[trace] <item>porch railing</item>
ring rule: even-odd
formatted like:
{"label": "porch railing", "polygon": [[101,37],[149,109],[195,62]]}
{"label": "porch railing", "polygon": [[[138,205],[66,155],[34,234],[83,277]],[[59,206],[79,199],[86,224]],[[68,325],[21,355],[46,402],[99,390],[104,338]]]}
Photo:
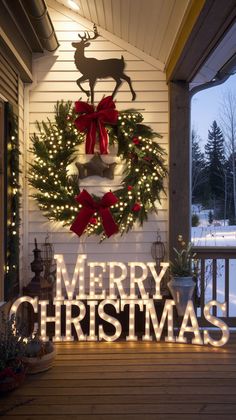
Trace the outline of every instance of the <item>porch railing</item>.
{"label": "porch railing", "polygon": [[217,300],[221,302],[226,302],[226,312],[224,317],[214,306],[213,311],[213,315],[221,318],[231,327],[236,327],[236,247],[195,247],[194,251],[199,262],[198,289],[198,308],[197,313],[200,326],[205,326],[207,323],[204,317],[203,310],[205,303],[210,300]]}

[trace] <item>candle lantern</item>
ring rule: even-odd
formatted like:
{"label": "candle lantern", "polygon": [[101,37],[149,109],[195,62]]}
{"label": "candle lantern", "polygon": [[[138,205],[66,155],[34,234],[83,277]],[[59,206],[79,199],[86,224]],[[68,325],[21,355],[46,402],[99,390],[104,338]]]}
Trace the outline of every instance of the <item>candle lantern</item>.
{"label": "candle lantern", "polygon": [[164,262],[165,254],[165,246],[161,239],[160,235],[158,233],[157,238],[157,240],[152,244],[151,249],[151,254],[153,258],[156,262],[157,269],[160,270],[160,264],[163,260]]}
{"label": "candle lantern", "polygon": [[[165,246],[161,239],[161,237],[158,233],[157,235],[157,239],[153,244],[152,242],[151,250],[151,254],[156,263],[157,273],[160,273],[161,266],[160,265],[164,260],[166,252],[165,251]],[[169,293],[169,291],[167,287],[167,281],[166,276],[164,276],[161,283],[161,294],[167,296]],[[156,288],[153,285],[154,289]]]}
{"label": "candle lantern", "polygon": [[44,243],[42,246],[43,259],[44,273],[42,285],[42,288],[47,288],[52,286],[55,280],[56,272],[56,266],[54,258],[54,249],[53,245],[49,242],[49,235],[47,235]]}
{"label": "candle lantern", "polygon": [[43,270],[43,263],[41,255],[41,251],[38,247],[36,237],[34,241],[35,243],[35,249],[33,250],[34,258],[34,259],[31,264],[31,269],[35,274],[33,278],[32,277],[31,285],[30,285],[33,292],[37,293],[40,289],[42,278],[41,274],[40,274]]}

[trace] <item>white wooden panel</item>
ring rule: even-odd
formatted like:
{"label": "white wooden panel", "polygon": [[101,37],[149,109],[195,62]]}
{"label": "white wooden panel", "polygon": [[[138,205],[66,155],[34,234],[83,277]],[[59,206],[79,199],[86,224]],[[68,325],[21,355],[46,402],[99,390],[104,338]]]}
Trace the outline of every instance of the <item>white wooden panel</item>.
{"label": "white wooden panel", "polygon": [[[121,11],[122,15],[121,24],[121,38],[128,40],[129,34],[129,23],[130,15],[132,12],[131,8],[132,0],[121,0]],[[114,0],[113,3],[114,5]]]}
{"label": "white wooden panel", "polygon": [[162,60],[165,61],[166,59],[166,55],[167,51],[170,52],[175,40],[176,34],[177,34],[176,30],[176,26],[180,27],[182,20],[183,17],[187,7],[187,2],[183,1],[179,1],[175,0],[175,5],[174,3],[172,11],[168,24],[168,30],[166,30],[165,35],[164,41],[162,43],[159,49],[159,52],[157,56]]}
{"label": "white wooden panel", "polygon": [[[146,112],[168,112],[168,103],[163,101],[164,102],[153,102],[145,103],[145,106],[142,102],[138,102],[136,101],[132,103],[132,108],[140,111],[141,113]],[[53,100],[52,102],[48,102],[44,104],[43,111],[46,113],[54,113],[55,109],[55,103]],[[41,107],[40,102],[32,102],[31,105],[31,112],[34,113],[38,113]],[[127,109],[129,109],[130,105],[130,102],[119,102],[119,107],[116,107],[119,111]]]}
{"label": "white wooden panel", "polygon": [[150,55],[151,53],[152,47],[156,37],[158,33],[159,26],[158,23],[160,19],[160,14],[162,6],[162,2],[156,2],[156,0],[151,0],[151,4],[150,7],[152,8],[153,12],[149,18],[148,29],[144,28],[144,46],[143,48],[146,53]]}
{"label": "white wooden panel", "polygon": [[[119,15],[120,17],[121,9],[121,0],[116,0],[112,2],[113,10],[113,14],[115,17],[113,24],[114,24],[114,33],[119,37],[121,37],[121,19],[118,18]],[[105,27],[102,23],[101,21],[101,26]]]}
{"label": "white wooden panel", "polygon": [[[167,62],[170,52],[182,23],[184,20],[187,8],[191,0],[81,0],[81,9],[76,13],[70,13],[70,17],[75,16],[77,21],[79,15],[93,22],[96,22],[100,27],[114,35],[121,38],[132,46],[141,50],[146,54],[158,59],[163,63]],[[68,4],[65,0],[57,0],[57,2],[50,1],[55,9],[62,9],[58,3],[63,3],[67,8]]]}
{"label": "white wooden panel", "polygon": [[[105,27],[105,14],[104,9],[103,0],[95,0],[95,4],[97,15],[97,21],[94,22],[99,23],[100,26]],[[119,0],[116,0],[116,3],[119,3]]]}
{"label": "white wooden panel", "polygon": [[[95,57],[95,58],[100,60],[112,58],[110,59],[118,58],[116,59],[121,59],[121,51],[105,51],[107,52],[101,51],[96,51],[96,55],[93,50],[87,49],[85,52],[85,56],[89,58],[91,57]],[[74,50],[68,51],[61,53],[56,53],[50,57],[56,57],[56,60],[59,56],[60,61],[73,61],[74,63],[74,54],[75,48]],[[123,51],[122,54],[123,56],[125,61],[136,61],[137,57],[129,52]]]}
{"label": "white wooden panel", "polygon": [[[136,92],[141,92],[146,91],[155,92],[166,91],[167,87],[166,83],[161,81],[136,81],[133,83],[133,87]],[[42,82],[37,85],[34,90],[36,92],[42,91],[43,92],[60,92],[62,86],[62,82],[51,81],[49,82]],[[96,84],[95,91],[100,92],[112,92],[115,86],[115,82],[111,79],[107,80],[101,80],[103,81],[98,80]],[[63,84],[63,91],[70,92],[74,92],[78,87],[76,82],[69,82],[65,81]],[[124,81],[118,91],[130,91],[128,83]],[[88,87],[87,83],[84,83],[83,86]],[[117,96],[120,94],[118,92]]]}
{"label": "white wooden panel", "polygon": [[[62,82],[69,81],[75,81],[77,80],[79,76],[79,71],[75,71],[71,70],[73,71],[50,71],[49,73],[46,71],[38,71],[37,74],[37,78],[38,82],[43,81],[58,81]],[[163,76],[163,73],[156,71],[146,71],[146,72],[134,70],[129,70],[128,74],[132,81],[161,81],[165,82],[165,80]]]}
{"label": "white wooden panel", "polygon": [[80,0],[80,5],[81,5],[84,16],[89,20],[91,20],[91,16],[90,11],[89,9],[87,0]]}
{"label": "white wooden panel", "polygon": [[[93,51],[94,53],[95,58],[96,56],[97,51],[119,51],[123,53],[123,51],[121,47],[114,44],[108,41],[104,40],[99,40],[99,37],[97,40],[91,41],[90,45],[86,51]],[[78,35],[77,37],[66,41],[60,41],[60,45],[57,51],[57,54],[62,52],[70,51],[74,53],[75,49],[72,45],[71,46],[72,42],[77,42],[78,38]]]}
{"label": "white wooden panel", "polygon": [[98,19],[97,12],[95,4],[95,0],[90,0],[88,5],[89,7],[91,19],[90,20],[96,23],[98,22]]}
{"label": "white wooden panel", "polygon": [[[104,4],[104,9],[105,17],[106,27],[108,31],[113,32],[114,22],[113,24],[113,15],[112,2],[115,0],[106,0],[106,2]],[[116,16],[114,16],[115,20],[116,18]]]}
{"label": "white wooden panel", "polygon": [[163,42],[165,45],[165,36],[167,32],[169,29],[169,22],[171,15],[173,11],[175,0],[165,0],[162,4],[160,19],[158,23],[158,37],[156,37],[150,54],[157,58],[159,56],[159,52]]}
{"label": "white wooden panel", "polygon": [[129,32],[129,37],[127,41],[132,45],[137,45],[136,43],[138,31],[139,29],[140,9],[142,1],[140,0],[136,0],[135,5],[133,1],[131,7],[130,19]]}
{"label": "white wooden panel", "polygon": [[51,9],[49,6],[48,9],[50,16],[53,14],[53,24],[58,21],[66,21],[68,22],[72,20],[67,16],[64,13],[63,15],[55,10],[56,9]]}
{"label": "white wooden panel", "polygon": [[[54,55],[55,56],[45,57],[44,60],[37,61],[37,69],[40,71],[46,70],[47,71],[75,71],[75,67],[72,64],[73,59],[66,61],[61,61]],[[155,70],[155,67],[154,67],[148,63],[139,60],[135,60],[133,61],[128,61],[126,62],[125,71],[134,70],[136,71],[137,68],[141,71]]]}
{"label": "white wooden panel", "polygon": [[18,120],[19,146],[20,153],[19,160],[19,167],[20,171],[19,178],[19,184],[21,188],[20,209],[20,221],[21,219],[19,233],[20,237],[19,256],[19,267],[20,285],[22,282],[24,266],[24,255],[23,244],[24,226],[23,222],[24,206],[24,165],[25,161],[24,150],[24,118],[23,107],[24,91],[24,87],[23,83],[19,78],[18,91],[18,101],[19,105],[18,108],[19,116]]}
{"label": "white wooden panel", "polygon": [[[168,203],[168,198],[163,196],[162,204],[158,204],[158,214],[152,213],[142,227],[137,225],[134,230],[123,236],[117,235],[99,245],[99,238],[95,237],[85,238],[79,238],[70,232],[68,227],[63,227],[61,223],[53,223],[48,221],[39,210],[37,204],[33,199],[29,198],[28,236],[29,248],[28,262],[32,261],[32,250],[34,246],[34,236],[38,239],[39,243],[43,243],[48,230],[57,252],[65,254],[69,272],[73,272],[77,252],[87,252],[90,260],[99,260],[148,261],[152,260],[150,251],[152,242],[156,240],[156,233],[159,228],[163,240],[167,241]],[[39,56],[35,57],[34,68],[36,81],[30,94],[30,133],[36,132],[35,121],[44,119],[48,117],[53,119],[53,111],[56,101],[61,99],[74,101],[81,99],[87,102],[87,96],[80,91],[75,82],[79,75],[75,68],[73,55],[74,51],[70,44],[78,39],[78,32],[87,29],[83,24],[71,21],[67,22],[63,13],[60,20],[57,12],[55,26],[61,46],[53,55]],[[137,93],[137,100],[131,103],[131,95],[127,83],[123,83],[116,96],[116,105],[118,110],[133,108],[141,110],[144,117],[144,122],[150,125],[154,130],[164,134],[163,138],[157,141],[168,149],[168,91],[165,79],[165,74],[157,70],[151,65],[139,59],[134,55],[113,44],[109,39],[99,38],[86,49],[86,55],[100,59],[109,58],[120,58],[122,54],[127,61],[126,72],[133,81],[134,89]],[[123,14],[125,9],[125,2],[106,0],[99,1],[99,9],[97,2],[90,2],[83,0],[82,5],[83,13],[95,17],[99,20],[102,19],[100,10],[101,4],[105,5],[104,16],[107,26],[114,24],[115,19],[110,12],[115,8]],[[116,189],[121,179],[122,165],[118,164],[114,181],[109,181],[97,178],[95,187],[93,178],[83,180],[83,185],[95,192],[98,189],[105,192],[109,188]],[[98,102],[104,94],[111,94],[115,85],[113,80],[106,79],[98,82],[95,91],[95,98]],[[120,27],[128,38],[127,20]],[[85,158],[81,154],[84,147],[78,151],[80,162]],[[130,20],[134,7],[130,7]],[[29,197],[34,191],[29,187]],[[54,13],[52,9],[51,16],[54,23]],[[129,6],[133,6],[132,0]]]}
{"label": "white wooden panel", "polygon": [[[48,100],[52,101],[55,103],[59,100],[69,100],[74,101],[78,100],[81,96],[81,99],[87,101],[86,95],[79,91],[77,92],[68,92],[64,90],[64,86],[63,82],[62,85],[61,90],[56,92],[50,92],[50,97],[48,94]],[[168,100],[168,91],[151,92],[143,92],[137,93],[137,101],[145,103],[145,102],[166,101]],[[31,91],[30,98],[32,102],[45,102],[45,92]],[[119,101],[124,102],[130,101],[130,92],[118,92],[116,99],[116,103],[119,104]],[[132,103],[130,103],[130,104],[132,108]]]}

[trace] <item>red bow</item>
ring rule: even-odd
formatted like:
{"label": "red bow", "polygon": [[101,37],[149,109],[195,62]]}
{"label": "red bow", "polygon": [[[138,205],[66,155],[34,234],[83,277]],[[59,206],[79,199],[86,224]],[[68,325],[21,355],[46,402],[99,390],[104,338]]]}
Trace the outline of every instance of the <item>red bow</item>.
{"label": "red bow", "polygon": [[118,200],[116,196],[111,192],[106,193],[100,201],[95,201],[89,193],[85,190],[84,190],[76,197],[76,201],[83,206],[79,213],[77,217],[70,228],[74,232],[79,236],[82,235],[91,218],[95,212],[99,213],[101,217],[105,233],[109,237],[114,234],[118,232],[118,227],[114,220],[110,211],[109,207],[117,203]]}
{"label": "red bow", "polygon": [[75,124],[79,131],[87,132],[86,139],[86,154],[94,154],[94,150],[96,139],[96,134],[98,129],[100,146],[100,150],[101,154],[108,154],[108,135],[104,123],[112,124],[116,124],[118,117],[118,112],[115,108],[115,105],[113,101],[111,96],[108,97],[104,98],[98,104],[96,112],[93,105],[80,101],[75,102],[75,109],[76,113],[82,114],[75,119]]}

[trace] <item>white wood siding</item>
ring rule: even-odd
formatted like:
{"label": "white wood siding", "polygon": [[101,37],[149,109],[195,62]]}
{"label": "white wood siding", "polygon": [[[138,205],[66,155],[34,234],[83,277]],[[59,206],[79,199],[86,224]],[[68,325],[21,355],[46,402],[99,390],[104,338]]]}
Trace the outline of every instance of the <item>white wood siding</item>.
{"label": "white wood siding", "polygon": [[21,190],[20,209],[20,238],[19,261],[20,277],[21,281],[20,282],[20,286],[22,286],[24,277],[24,236],[24,227],[25,229],[24,220],[24,210],[25,202],[24,197],[25,171],[24,136],[24,85],[20,78],[19,80],[18,89],[18,98],[19,108],[18,106],[19,114],[18,126],[19,132],[19,148],[20,152],[19,161],[19,170],[20,168],[19,182]]}
{"label": "white wood siding", "polygon": [[[149,221],[142,227],[137,226],[132,232],[123,236],[117,235],[100,244],[97,237],[80,238],[71,233],[68,228],[63,228],[61,224],[48,222],[39,210],[36,202],[29,198],[29,209],[28,225],[29,233],[29,263],[32,259],[33,242],[35,237],[42,243],[48,230],[51,234],[51,239],[55,246],[55,252],[64,254],[69,272],[72,272],[78,253],[87,253],[89,261],[148,261],[152,260],[150,249],[152,242],[156,240],[156,231],[160,229],[162,239],[166,242],[167,238],[167,227],[168,211],[167,197],[163,198],[162,204],[159,208],[158,215],[150,214]],[[30,93],[29,114],[30,131],[31,136],[36,129],[35,121],[53,117],[53,112],[56,101],[61,99],[74,101],[81,98],[86,101],[87,97],[77,87],[76,80],[81,75],[77,72],[74,62],[74,50],[70,43],[78,39],[78,32],[88,29],[78,22],[78,17],[75,21],[51,8],[49,10],[60,44],[59,49],[53,54],[35,57],[34,64],[34,71],[35,83]],[[96,41],[92,41],[86,52],[87,56],[99,58],[119,58],[123,55],[126,62],[126,72],[131,78],[133,82],[133,87],[137,94],[136,102],[131,102],[131,95],[127,83],[123,83],[116,97],[117,110],[132,108],[142,110],[146,123],[164,136],[159,142],[168,150],[168,94],[164,73],[131,53],[122,49],[107,39],[99,37]],[[100,101],[104,95],[110,95],[114,88],[115,82],[111,80],[104,80],[98,82],[95,88],[95,100]],[[99,184],[103,183],[105,190],[106,182],[101,178]],[[91,180],[87,179],[87,184],[91,184]],[[33,191],[29,188],[29,194]]]}

